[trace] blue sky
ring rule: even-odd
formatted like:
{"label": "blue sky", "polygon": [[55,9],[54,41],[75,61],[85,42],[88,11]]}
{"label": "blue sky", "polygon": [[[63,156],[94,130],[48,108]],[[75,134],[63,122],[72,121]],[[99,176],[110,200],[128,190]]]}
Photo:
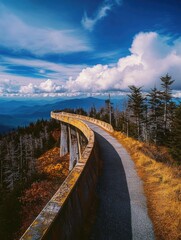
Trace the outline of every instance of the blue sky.
{"label": "blue sky", "polygon": [[127,90],[129,85],[134,84],[148,89],[156,84],[159,86],[159,78],[168,73],[175,79],[174,90],[181,90],[181,1],[177,0],[89,0],[68,0],[64,1],[58,0],[0,0],[0,95],[13,95],[30,96],[43,94],[48,95],[61,95],[85,93],[92,93],[117,92]]}

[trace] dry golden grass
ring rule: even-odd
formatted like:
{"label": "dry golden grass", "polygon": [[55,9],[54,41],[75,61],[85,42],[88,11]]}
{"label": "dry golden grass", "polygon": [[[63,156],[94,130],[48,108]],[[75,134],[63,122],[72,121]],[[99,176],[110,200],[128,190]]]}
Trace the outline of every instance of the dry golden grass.
{"label": "dry golden grass", "polygon": [[[162,157],[162,162],[157,161],[152,157],[157,155],[156,153],[155,146],[149,146],[146,144],[127,137],[123,134],[119,132],[114,132],[113,134],[127,150],[135,163],[137,171],[139,175],[143,181],[144,185],[144,190],[147,198],[148,210],[150,216],[153,222],[156,239],[162,240],[177,240],[181,239],[181,176],[179,168],[167,163],[171,161],[168,153],[166,153],[165,148],[159,149],[158,156],[164,156],[165,160]],[[148,150],[150,147],[150,153]]]}

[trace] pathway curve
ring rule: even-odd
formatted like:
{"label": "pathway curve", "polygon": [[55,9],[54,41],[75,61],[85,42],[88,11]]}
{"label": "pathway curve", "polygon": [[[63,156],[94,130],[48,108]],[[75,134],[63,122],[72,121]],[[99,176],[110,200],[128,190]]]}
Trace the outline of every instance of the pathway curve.
{"label": "pathway curve", "polygon": [[86,122],[95,133],[100,149],[101,158],[103,162],[103,167],[101,176],[98,185],[97,193],[99,201],[99,206],[96,215],[96,219],[91,231],[91,235],[90,240],[127,240],[131,239],[138,240],[150,240],[154,239],[154,236],[152,224],[147,212],[146,200],[143,191],[142,183],[134,168],[134,163],[127,152],[118,141],[105,131],[92,123]]}

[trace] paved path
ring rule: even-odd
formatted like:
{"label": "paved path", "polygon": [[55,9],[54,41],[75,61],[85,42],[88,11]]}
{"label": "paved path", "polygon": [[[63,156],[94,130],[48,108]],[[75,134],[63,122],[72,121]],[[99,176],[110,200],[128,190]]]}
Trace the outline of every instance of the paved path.
{"label": "paved path", "polygon": [[103,162],[103,167],[101,176],[98,184],[97,195],[98,193],[99,205],[95,222],[92,228],[90,240],[127,240],[131,239],[138,240],[150,240],[154,239],[153,227],[147,213],[146,200],[144,196],[142,184],[134,168],[134,164],[129,155],[119,142],[99,127],[93,124],[86,122],[93,130],[96,134],[96,138],[100,146],[101,158]]}

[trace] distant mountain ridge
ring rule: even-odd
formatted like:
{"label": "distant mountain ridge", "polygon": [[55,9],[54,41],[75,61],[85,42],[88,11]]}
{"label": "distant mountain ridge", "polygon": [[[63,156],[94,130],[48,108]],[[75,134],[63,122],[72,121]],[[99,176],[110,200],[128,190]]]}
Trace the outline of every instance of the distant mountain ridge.
{"label": "distant mountain ridge", "polygon": [[105,100],[91,97],[87,97],[89,98],[83,98],[63,100],[58,101],[49,103],[45,102],[45,104],[39,103],[39,100],[38,103],[34,105],[24,101],[14,101],[4,102],[4,100],[0,106],[0,133],[9,131],[10,130],[17,127],[18,126],[22,126],[26,125],[31,122],[35,121],[42,118],[46,119],[50,118],[50,112],[56,110],[62,110],[68,108],[73,109],[82,108],[87,111],[89,111],[90,110],[92,106],[94,106],[98,109],[104,106],[105,104]]}
{"label": "distant mountain ridge", "polygon": [[[55,110],[72,109],[82,108],[86,111],[90,110],[93,105],[96,109],[100,109],[100,108],[105,106],[105,99],[103,99],[92,97],[86,97],[88,98],[63,99],[61,100],[57,98],[55,99],[28,99],[24,100],[0,99],[0,133],[4,133],[9,131],[20,126],[24,126],[39,119],[50,119],[50,112]],[[110,99],[115,109],[123,110],[124,102],[126,102],[126,95],[116,99]],[[179,102],[179,99],[172,99],[177,103]]]}
{"label": "distant mountain ridge", "polygon": [[[53,103],[42,105],[27,106],[21,106],[17,108],[16,108],[11,112],[14,114],[18,114],[18,112],[22,114],[26,114],[27,112],[30,114],[37,112],[37,111],[41,113],[49,111],[49,112],[55,110],[61,110],[67,108],[77,109],[78,108],[82,108],[87,111],[90,110],[91,107],[94,106],[97,108],[103,107],[105,103],[105,101],[104,100],[90,97],[89,98],[75,99],[71,99],[60,101]],[[35,110],[36,108],[36,111]]]}
{"label": "distant mountain ridge", "polygon": [[10,131],[13,130],[13,127],[8,126],[4,125],[1,125],[0,123],[0,134],[2,134]]}

